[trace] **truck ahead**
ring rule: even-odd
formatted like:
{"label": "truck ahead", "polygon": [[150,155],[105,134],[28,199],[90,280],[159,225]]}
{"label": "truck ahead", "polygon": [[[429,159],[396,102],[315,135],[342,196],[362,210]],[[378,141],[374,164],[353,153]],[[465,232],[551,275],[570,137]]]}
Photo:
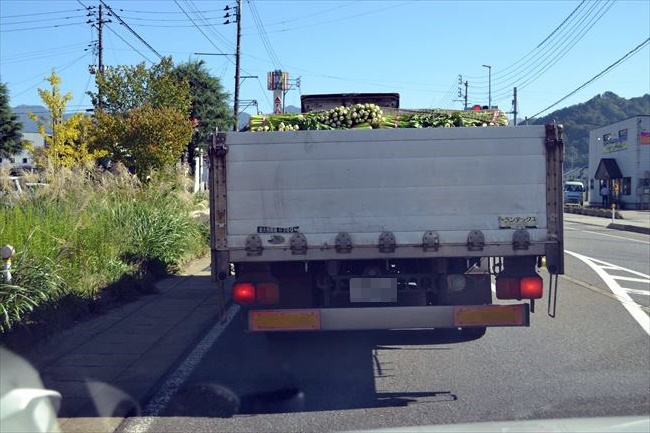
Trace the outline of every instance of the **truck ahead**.
{"label": "truck ahead", "polygon": [[273,132],[217,132],[209,149],[212,270],[221,294],[230,287],[234,302],[241,305],[247,329],[252,332],[434,328],[454,328],[480,337],[488,326],[529,326],[531,309],[545,290],[539,271],[543,262],[557,285],[557,275],[564,273],[562,212],[563,208],[562,173],[563,146],[561,126],[443,127],[303,130],[297,128]]}

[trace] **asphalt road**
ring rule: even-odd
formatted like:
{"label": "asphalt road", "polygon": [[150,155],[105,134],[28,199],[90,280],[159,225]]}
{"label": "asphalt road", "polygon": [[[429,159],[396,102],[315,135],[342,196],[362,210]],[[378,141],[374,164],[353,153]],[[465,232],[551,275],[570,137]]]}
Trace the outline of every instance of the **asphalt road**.
{"label": "asphalt road", "polygon": [[[545,298],[538,302],[530,328],[493,328],[481,339],[459,343],[445,335],[429,332],[391,334],[381,332],[293,335],[271,341],[260,335],[245,335],[239,314],[207,350],[167,408],[154,418],[131,418],[120,427],[123,432],[290,431],[336,431],[453,423],[571,417],[650,415],[650,338],[643,325],[647,315],[650,296],[650,236],[567,223],[565,237],[567,276],[560,278],[557,317],[548,317]],[[615,295],[610,285],[615,283],[628,297]],[[232,415],[235,405],[240,406],[237,414]]]}

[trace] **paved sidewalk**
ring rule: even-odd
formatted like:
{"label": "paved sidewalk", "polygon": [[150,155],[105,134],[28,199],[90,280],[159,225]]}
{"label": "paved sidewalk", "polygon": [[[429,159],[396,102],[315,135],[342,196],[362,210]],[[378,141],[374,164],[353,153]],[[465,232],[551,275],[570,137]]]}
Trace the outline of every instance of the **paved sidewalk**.
{"label": "paved sidewalk", "polygon": [[641,233],[650,234],[650,211],[619,210],[618,212],[623,218],[612,221],[611,217],[607,218],[568,213],[564,213],[564,221],[591,225],[603,227],[611,229],[630,231]]}
{"label": "paved sidewalk", "polygon": [[[81,323],[53,337],[25,357],[39,370],[46,388],[59,391],[63,397],[59,415],[60,428],[65,432],[113,432],[134,406],[141,408],[152,395],[158,380],[175,367],[181,357],[204,332],[217,321],[217,302],[215,286],[210,277],[210,255],[189,264],[184,274],[160,281],[157,285],[161,293],[146,296]],[[116,407],[115,402],[121,399],[123,404]]]}

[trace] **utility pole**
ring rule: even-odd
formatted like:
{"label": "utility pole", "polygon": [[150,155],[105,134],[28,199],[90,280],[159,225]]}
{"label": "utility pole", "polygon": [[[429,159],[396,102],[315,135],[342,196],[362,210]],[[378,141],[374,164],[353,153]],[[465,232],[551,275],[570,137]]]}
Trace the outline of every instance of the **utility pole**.
{"label": "utility pole", "polygon": [[514,119],[514,125],[517,126],[517,106],[518,108],[517,101],[517,87],[514,87],[513,107]]}
{"label": "utility pole", "polygon": [[237,0],[236,13],[236,24],[237,28],[236,45],[235,85],[234,102],[234,131],[239,131],[239,104],[240,82],[240,72],[241,42],[241,0]]}
{"label": "utility pole", "polygon": [[98,23],[97,21],[98,29],[98,61],[99,73],[100,77],[103,77],[103,46],[102,31],[103,27],[102,12],[102,6],[100,3],[98,10]]}
{"label": "utility pole", "polygon": [[[89,66],[90,75],[98,75],[99,79],[103,78],[104,71],[105,69],[103,59],[103,25],[112,21],[110,19],[106,20],[104,19],[102,3],[100,3],[98,7],[98,13],[96,22],[90,19],[86,22],[97,29],[98,33],[98,38],[93,53],[96,48],[98,59],[98,66],[92,65]],[[98,85],[98,108],[101,112],[103,108],[103,100],[101,94],[101,87]],[[95,17],[95,11],[94,13],[95,6],[91,6],[87,8],[88,12],[87,17]],[[108,15],[111,15],[109,11]]]}
{"label": "utility pole", "polygon": [[[235,132],[239,130],[238,118],[239,114],[240,77],[241,37],[241,0],[237,0],[234,8],[227,5],[223,10],[227,12],[223,17],[228,19],[222,24],[226,25],[235,22],[236,24],[236,42],[235,65],[235,85],[233,106],[234,116],[234,122],[233,127]],[[230,10],[234,9],[234,21],[230,21]]]}
{"label": "utility pole", "polygon": [[288,88],[283,90],[282,107],[282,112],[285,113],[285,102],[286,94],[291,90],[295,88],[296,88],[300,89],[301,83],[301,77],[299,77],[293,80],[289,79],[289,84]]}
{"label": "utility pole", "polygon": [[489,75],[488,80],[489,78],[489,98],[488,109],[490,109],[492,108],[491,95],[491,65],[482,65],[483,67],[488,68]]}
{"label": "utility pole", "polygon": [[[100,2],[98,10],[98,21],[97,25],[98,29],[98,72],[100,80],[103,82],[103,74],[104,70],[103,57],[103,47],[102,30],[103,26],[102,13],[102,5]],[[99,110],[103,112],[103,99],[101,93],[101,86],[98,86],[98,99],[99,97],[98,106]]]}
{"label": "utility pole", "polygon": [[465,87],[464,104],[464,109],[467,110],[468,102],[468,81],[465,81],[464,85]]}
{"label": "utility pole", "polygon": [[[468,99],[468,81],[463,82],[463,78],[462,75],[458,75],[458,97],[463,99],[458,100],[458,99],[454,101],[464,101],[464,107],[465,111],[467,109]],[[463,84],[465,88],[464,97],[461,86],[463,86]]]}

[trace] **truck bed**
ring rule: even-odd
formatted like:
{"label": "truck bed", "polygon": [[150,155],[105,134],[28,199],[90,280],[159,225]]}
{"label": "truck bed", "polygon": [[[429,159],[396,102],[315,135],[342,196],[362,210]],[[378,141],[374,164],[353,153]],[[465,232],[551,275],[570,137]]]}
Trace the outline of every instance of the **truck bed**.
{"label": "truck bed", "polygon": [[[337,236],[344,231],[352,238],[352,249],[344,253],[350,258],[372,258],[382,254],[391,257],[453,257],[517,255],[543,255],[549,237],[547,189],[552,188],[547,173],[544,126],[513,127],[398,129],[227,133],[225,161],[226,245],[232,262],[253,261],[322,260],[341,258],[341,253],[335,248]],[[516,229],[526,227],[531,243],[525,251],[513,248],[513,235]],[[394,235],[395,249],[378,255],[379,236],[385,231]],[[290,248],[291,236],[302,233],[307,241],[307,250],[296,255]],[[480,251],[468,247],[468,235],[476,229],[485,237]],[[440,243],[435,248],[423,248],[425,233],[434,233]],[[252,235],[258,235],[263,249],[252,255],[248,249]]]}

